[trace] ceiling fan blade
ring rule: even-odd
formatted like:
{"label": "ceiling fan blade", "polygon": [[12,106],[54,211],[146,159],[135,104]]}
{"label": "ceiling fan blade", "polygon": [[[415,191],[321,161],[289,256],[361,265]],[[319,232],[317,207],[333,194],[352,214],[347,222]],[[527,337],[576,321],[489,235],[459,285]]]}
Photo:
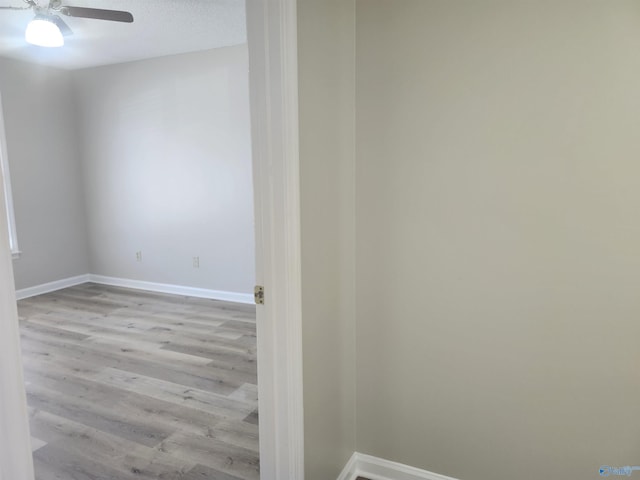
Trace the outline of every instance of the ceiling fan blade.
{"label": "ceiling fan blade", "polygon": [[73,32],[69,26],[58,16],[56,15],[52,15],[51,18],[53,21],[58,27],[63,35],[64,36],[68,36],[73,34]]}
{"label": "ceiling fan blade", "polygon": [[133,15],[129,12],[123,11],[98,9],[82,7],[64,6],[60,8],[59,12],[65,15],[73,17],[97,19],[111,21],[130,23],[134,21]]}

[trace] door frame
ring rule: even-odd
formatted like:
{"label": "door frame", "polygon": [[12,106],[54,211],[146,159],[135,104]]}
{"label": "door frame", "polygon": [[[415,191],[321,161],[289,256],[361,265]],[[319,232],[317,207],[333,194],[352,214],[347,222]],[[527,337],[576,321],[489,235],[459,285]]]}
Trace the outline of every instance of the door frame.
{"label": "door frame", "polygon": [[[25,388],[21,356],[20,337],[12,261],[12,254],[10,246],[8,221],[0,221],[0,480],[33,480],[34,476]],[[9,173],[0,167],[0,219],[5,217],[7,199],[4,189],[4,175]],[[2,142],[0,149],[0,162],[5,160],[6,151],[4,137],[4,121],[0,110],[0,134]]]}
{"label": "door frame", "polygon": [[256,233],[257,283],[265,287],[265,304],[257,308],[259,420],[261,471],[261,480],[302,480],[304,476],[304,444],[302,370],[302,352],[300,200],[298,109],[297,22],[296,0],[246,0],[249,55],[249,75],[254,178]]}
{"label": "door frame", "polygon": [[[257,307],[260,453],[261,480],[304,480],[304,442],[302,376],[301,270],[297,70],[297,23],[296,0],[246,0],[248,41],[256,238],[256,279],[265,289],[265,304]],[[0,480],[33,480],[34,476],[19,340],[19,332],[12,264],[6,221],[0,222]],[[4,212],[4,197],[0,181],[0,212]]]}

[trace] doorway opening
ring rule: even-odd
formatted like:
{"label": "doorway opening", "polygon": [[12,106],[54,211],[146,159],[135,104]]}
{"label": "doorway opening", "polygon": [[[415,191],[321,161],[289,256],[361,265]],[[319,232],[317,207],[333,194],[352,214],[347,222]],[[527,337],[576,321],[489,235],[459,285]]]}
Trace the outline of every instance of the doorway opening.
{"label": "doorway opening", "polygon": [[[5,103],[9,160],[13,165],[15,211],[23,253],[14,263],[23,351],[23,361],[37,479],[102,473],[105,478],[187,478],[198,475],[253,479],[259,476],[255,307],[251,304],[255,273],[247,46],[241,45],[68,70],[4,59],[3,89],[12,100]],[[29,137],[16,134],[23,110],[30,110],[29,101],[37,105],[38,119],[31,122]]]}
{"label": "doorway opening", "polygon": [[[260,0],[247,3],[248,42],[249,46],[252,136],[256,214],[256,279],[265,289],[265,304],[257,309],[260,412],[269,412],[260,416],[260,474],[262,480],[299,479],[304,475],[302,394],[300,266],[299,169],[297,142],[297,33],[296,0]],[[11,260],[4,222],[0,222],[0,264],[0,320],[3,334],[0,338],[0,383],[3,401],[0,405],[0,463],[3,477],[19,480],[33,480],[33,474],[25,398],[18,341],[18,330]]]}

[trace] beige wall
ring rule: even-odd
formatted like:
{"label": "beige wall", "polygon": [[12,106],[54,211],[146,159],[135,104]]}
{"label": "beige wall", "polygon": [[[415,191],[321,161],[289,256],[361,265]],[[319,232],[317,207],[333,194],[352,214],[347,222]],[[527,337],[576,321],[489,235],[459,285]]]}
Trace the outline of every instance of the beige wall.
{"label": "beige wall", "polygon": [[305,457],[307,480],[335,479],[355,448],[355,395],[354,232],[354,46],[355,6],[353,1],[335,0],[299,0],[298,5],[301,193],[302,236],[303,349],[304,363]]}
{"label": "beige wall", "polygon": [[528,1],[358,0],[357,5],[357,433],[357,450],[466,480],[597,479],[598,465],[640,465],[640,344],[640,133],[640,5],[637,1],[561,0]]}
{"label": "beige wall", "polygon": [[68,71],[0,58],[0,92],[2,100],[18,241],[22,256],[13,262],[17,290],[28,287],[88,273],[88,253],[81,174],[81,167],[75,111],[75,100]]}

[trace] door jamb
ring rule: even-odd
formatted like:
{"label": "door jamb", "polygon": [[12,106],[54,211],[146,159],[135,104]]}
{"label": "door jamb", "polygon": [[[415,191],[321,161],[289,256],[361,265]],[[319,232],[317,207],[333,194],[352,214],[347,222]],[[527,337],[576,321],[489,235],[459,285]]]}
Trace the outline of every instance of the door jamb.
{"label": "door jamb", "polygon": [[8,222],[4,220],[6,210],[2,169],[0,169],[0,268],[0,469],[0,480],[34,480],[34,474],[27,406],[21,355],[19,327],[14,282],[12,259],[9,240]]}
{"label": "door jamb", "polygon": [[302,374],[302,350],[300,204],[298,113],[297,21],[296,0],[246,0],[248,34],[256,231],[257,283],[265,287],[265,304],[257,307],[259,394],[259,411],[269,413],[259,415],[261,472],[261,480],[302,480],[304,476],[304,440]]}

